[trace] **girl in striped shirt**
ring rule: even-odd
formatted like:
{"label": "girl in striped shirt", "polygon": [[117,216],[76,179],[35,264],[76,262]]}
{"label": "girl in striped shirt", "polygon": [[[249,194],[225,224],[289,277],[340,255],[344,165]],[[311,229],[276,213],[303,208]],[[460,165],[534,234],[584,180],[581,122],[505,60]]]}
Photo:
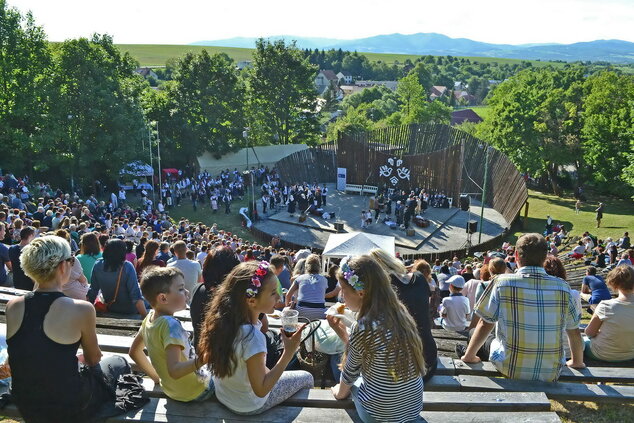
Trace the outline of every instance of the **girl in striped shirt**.
{"label": "girl in striped shirt", "polygon": [[358,322],[352,327],[349,339],[342,320],[328,315],[328,321],[344,342],[348,341],[346,353],[342,361],[342,373],[340,383],[333,387],[332,391],[336,399],[345,399],[351,394],[359,416],[365,422],[383,421],[392,422],[406,422],[418,419],[423,405],[423,384],[424,364],[421,341],[414,321],[391,287],[389,277],[377,262],[369,256],[365,255],[348,260],[344,259],[337,274],[348,309],[358,312]]}

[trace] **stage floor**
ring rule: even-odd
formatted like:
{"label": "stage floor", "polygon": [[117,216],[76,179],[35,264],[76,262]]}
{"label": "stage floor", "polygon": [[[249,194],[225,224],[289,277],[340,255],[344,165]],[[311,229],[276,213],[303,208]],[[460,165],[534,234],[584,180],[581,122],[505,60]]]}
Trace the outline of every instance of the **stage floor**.
{"label": "stage floor", "polygon": [[[415,236],[407,236],[404,230],[391,228],[383,223],[372,223],[368,228],[362,229],[360,215],[362,210],[368,210],[370,197],[345,193],[336,191],[334,184],[327,184],[329,192],[324,210],[335,214],[336,218],[327,221],[317,216],[308,215],[305,222],[299,222],[298,213],[291,217],[285,208],[278,211],[269,212],[267,217],[254,225],[260,230],[296,244],[311,246],[323,249],[331,233],[336,233],[333,222],[343,222],[345,232],[365,232],[381,235],[394,236],[397,250],[402,254],[430,254],[462,249],[467,241],[466,226],[468,220],[477,220],[479,225],[481,207],[477,204],[472,203],[469,211],[463,211],[458,208],[430,208],[422,215],[430,221],[430,226],[423,228],[418,227],[412,223],[409,227],[415,230]],[[481,241],[485,242],[501,233],[508,225],[503,216],[492,208],[485,207]],[[472,245],[478,244],[479,232],[472,235]],[[258,201],[258,210],[261,216],[261,202]]]}

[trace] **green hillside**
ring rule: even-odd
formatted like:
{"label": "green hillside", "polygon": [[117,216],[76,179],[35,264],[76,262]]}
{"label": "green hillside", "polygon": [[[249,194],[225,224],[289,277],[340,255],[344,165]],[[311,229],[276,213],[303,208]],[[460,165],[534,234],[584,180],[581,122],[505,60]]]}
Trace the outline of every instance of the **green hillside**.
{"label": "green hillside", "polygon": [[[164,66],[168,59],[181,56],[189,52],[199,52],[204,49],[211,53],[225,53],[236,61],[250,60],[253,49],[225,47],[181,45],[135,44],[119,44],[117,45],[122,51],[127,52],[139,62],[141,66]],[[372,53],[361,53],[368,57],[371,61],[381,61],[391,64],[397,61],[401,63],[408,59],[413,61],[421,56],[418,55],[396,54]],[[512,59],[481,57],[466,57],[473,62],[489,63],[492,62],[513,64],[523,62],[519,59]],[[534,66],[546,66],[550,64],[560,68],[565,63],[555,62],[547,62],[530,60]]]}

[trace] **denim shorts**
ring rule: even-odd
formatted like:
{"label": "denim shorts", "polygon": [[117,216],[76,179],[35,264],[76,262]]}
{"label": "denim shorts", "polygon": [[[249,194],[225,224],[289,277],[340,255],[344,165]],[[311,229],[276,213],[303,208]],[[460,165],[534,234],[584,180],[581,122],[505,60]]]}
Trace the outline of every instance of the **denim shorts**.
{"label": "denim shorts", "polygon": [[215,388],[213,380],[214,379],[210,377],[208,386],[207,387],[199,396],[191,401],[192,402],[202,402],[207,400],[213,397],[215,393]]}

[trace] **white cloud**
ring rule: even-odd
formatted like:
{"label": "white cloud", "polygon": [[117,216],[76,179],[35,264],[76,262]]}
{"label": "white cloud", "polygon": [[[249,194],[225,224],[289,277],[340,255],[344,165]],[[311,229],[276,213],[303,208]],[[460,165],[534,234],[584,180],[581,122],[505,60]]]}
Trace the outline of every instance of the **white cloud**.
{"label": "white cloud", "polygon": [[112,34],[117,43],[185,44],[197,41],[243,36],[291,35],[336,38],[355,38],[392,33],[436,32],[453,37],[462,37],[485,42],[518,44],[523,43],[558,42],[563,43],[615,38],[634,41],[634,3],[630,0],[536,0],[521,3],[504,0],[489,0],[477,2],[465,0],[444,1],[434,0],[352,0],[342,3],[321,3],[302,0],[246,0],[225,2],[156,0],[144,3],[116,0],[101,2],[82,0],[8,0],[10,5],[23,11],[32,10],[37,23],[44,26],[50,40],[56,41],[82,36],[89,36],[94,32]]}

